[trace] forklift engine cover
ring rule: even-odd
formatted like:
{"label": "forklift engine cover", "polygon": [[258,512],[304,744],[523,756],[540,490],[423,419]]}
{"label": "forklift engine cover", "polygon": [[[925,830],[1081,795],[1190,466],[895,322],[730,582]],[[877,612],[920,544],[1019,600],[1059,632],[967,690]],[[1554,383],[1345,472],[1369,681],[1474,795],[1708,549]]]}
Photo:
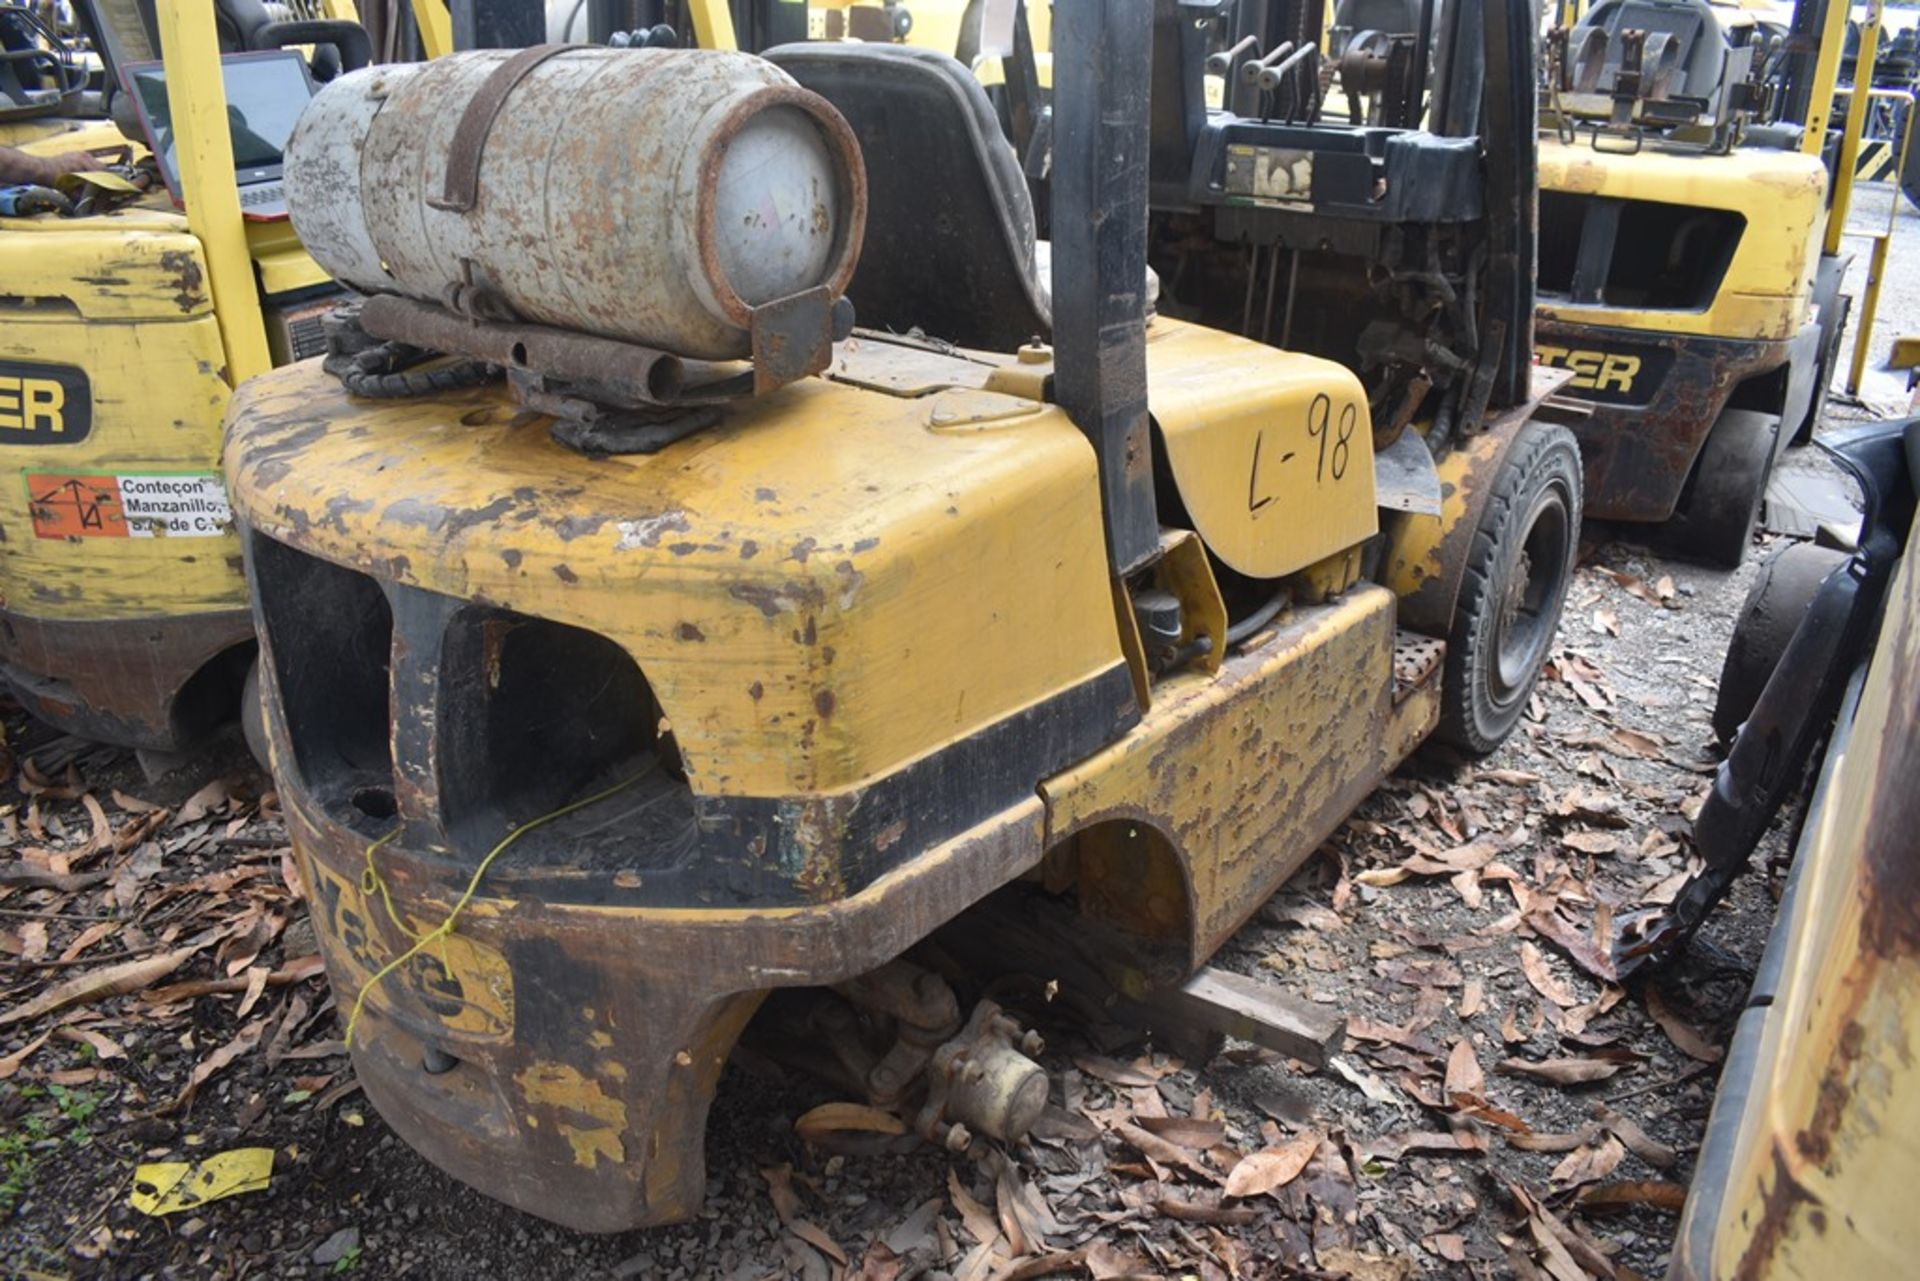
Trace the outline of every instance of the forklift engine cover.
{"label": "forklift engine cover", "polygon": [[333,276],[368,293],[394,293],[467,311],[486,319],[522,319],[711,361],[747,356],[752,309],[818,287],[843,295],[858,258],[865,217],[865,179],[857,142],[834,107],[764,60],[731,52],[662,49],[624,50],[550,45],[458,53],[425,64],[373,66],[331,81],[304,111],[286,150],[285,180],[292,222],[312,257]]}

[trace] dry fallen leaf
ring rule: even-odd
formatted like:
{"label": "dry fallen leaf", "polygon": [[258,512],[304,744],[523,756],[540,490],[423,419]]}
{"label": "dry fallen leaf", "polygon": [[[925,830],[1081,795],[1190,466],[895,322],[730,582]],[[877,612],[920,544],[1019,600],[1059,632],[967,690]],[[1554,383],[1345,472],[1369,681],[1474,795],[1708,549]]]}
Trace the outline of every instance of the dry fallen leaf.
{"label": "dry fallen leaf", "polygon": [[906,1126],[897,1116],[873,1107],[849,1102],[830,1102],[812,1108],[795,1122],[794,1131],[804,1140],[811,1142],[834,1132],[868,1132],[889,1135],[906,1134]]}
{"label": "dry fallen leaf", "polygon": [[1074,1063],[1080,1070],[1109,1084],[1124,1087],[1151,1086],[1174,1069],[1159,1067],[1144,1059],[1131,1064],[1097,1055],[1080,1055],[1073,1058]]}
{"label": "dry fallen leaf", "polygon": [[1561,1186],[1570,1186],[1600,1181],[1611,1174],[1626,1154],[1625,1146],[1615,1137],[1609,1134],[1602,1142],[1583,1146],[1567,1154],[1556,1166],[1551,1175],[1552,1183]]}
{"label": "dry fallen leaf", "polygon": [[268,1020],[263,1017],[254,1020],[241,1029],[229,1042],[214,1051],[194,1067],[186,1085],[178,1096],[168,1105],[160,1109],[162,1113],[176,1111],[190,1103],[202,1084],[235,1060],[255,1048],[264,1034]]}
{"label": "dry fallen leaf", "polygon": [[70,1005],[94,1002],[146,988],[172,972],[194,955],[218,939],[209,933],[179,948],[155,955],[87,971],[43,991],[33,999],[0,1014],[0,1025],[29,1020]]}
{"label": "dry fallen leaf", "polygon": [[1354,1281],[1404,1281],[1412,1275],[1413,1260],[1405,1255],[1375,1255],[1340,1245],[1316,1250],[1317,1261],[1328,1273]]}
{"label": "dry fallen leaf", "polygon": [[1724,1056],[1724,1048],[1713,1042],[1701,1031],[1688,1023],[1667,1005],[1656,988],[1649,986],[1646,992],[1646,1006],[1648,1013],[1675,1047],[1696,1060],[1707,1063],[1718,1063]]}
{"label": "dry fallen leaf", "polygon": [[1589,1186],[1579,1190],[1576,1200],[1582,1209],[1593,1210],[1644,1206],[1678,1213],[1684,1206],[1688,1190],[1681,1185],[1665,1181],[1627,1181]]}
{"label": "dry fallen leaf", "polygon": [[1135,1121],[1141,1128],[1187,1148],[1204,1151],[1223,1141],[1225,1137],[1225,1128],[1222,1122],[1181,1117],[1136,1115]]}
{"label": "dry fallen leaf", "polygon": [[32,1040],[13,1053],[0,1059],[0,1080],[5,1080],[16,1074],[27,1058],[40,1048],[52,1035],[51,1029]]}
{"label": "dry fallen leaf", "polygon": [[1259,1211],[1247,1206],[1226,1206],[1193,1200],[1163,1197],[1152,1203],[1154,1208],[1161,1214],[1179,1221],[1229,1226],[1243,1226],[1259,1221]]}
{"label": "dry fallen leaf", "polygon": [[806,1220],[796,1220],[786,1226],[792,1234],[844,1267],[848,1262],[848,1257],[843,1249],[822,1229]]}
{"label": "dry fallen leaf", "polygon": [[762,1168],[759,1172],[768,1184],[769,1196],[777,1216],[783,1225],[790,1225],[798,1215],[801,1208],[800,1199],[793,1186],[791,1165],[782,1164],[778,1166]]}
{"label": "dry fallen leaf", "polygon": [[1354,1154],[1363,1163],[1370,1160],[1399,1160],[1407,1155],[1442,1156],[1473,1155],[1484,1151],[1477,1138],[1471,1135],[1434,1131],[1409,1131],[1354,1143]]}
{"label": "dry fallen leaf", "polygon": [[1001,1227],[1018,1253],[1049,1249],[1048,1238],[1061,1232],[1062,1228],[1051,1208],[1036,1188],[1022,1179],[1017,1167],[1009,1161],[1001,1165],[995,1184],[996,1206]]}
{"label": "dry fallen leaf", "polygon": [[1561,839],[1564,845],[1581,853],[1594,856],[1611,855],[1621,852],[1624,844],[1616,833],[1576,829],[1562,834]]}
{"label": "dry fallen leaf", "polygon": [[1606,1079],[1616,1074],[1622,1065],[1618,1062],[1595,1058],[1581,1058],[1573,1057],[1534,1062],[1515,1058],[1502,1059],[1498,1065],[1499,1070],[1507,1073],[1531,1076],[1558,1085],[1570,1085]]}
{"label": "dry fallen leaf", "polygon": [[1220,1177],[1194,1154],[1172,1142],[1132,1124],[1120,1123],[1113,1126],[1113,1133],[1151,1160],[1165,1166],[1183,1168],[1211,1182],[1219,1183]]}
{"label": "dry fallen leaf", "polygon": [[1227,1179],[1225,1191],[1228,1197],[1242,1198],[1265,1194],[1285,1186],[1300,1174],[1319,1146],[1320,1135],[1308,1132],[1278,1147],[1266,1149],[1248,1155],[1232,1170]]}
{"label": "dry fallen leaf", "polygon": [[1629,1150],[1649,1164],[1662,1169],[1669,1168],[1678,1162],[1678,1155],[1674,1149],[1653,1139],[1633,1120],[1601,1104],[1596,1107],[1594,1113],[1600,1123],[1619,1137]]}
{"label": "dry fallen leaf", "polygon": [[1564,1009],[1580,1003],[1578,997],[1552,972],[1539,948],[1530,942],[1522,942],[1520,946],[1520,957],[1522,970],[1531,986],[1543,996]]}
{"label": "dry fallen leaf", "polygon": [[948,1188],[950,1197],[961,1216],[964,1229],[981,1245],[990,1245],[1000,1237],[999,1227],[992,1213],[970,1193],[961,1181],[956,1170],[950,1166],[948,1172]]}
{"label": "dry fallen leaf", "polygon": [[1469,1039],[1463,1038],[1455,1043],[1449,1056],[1444,1079],[1444,1088],[1448,1095],[1460,1093],[1482,1095],[1485,1090],[1485,1076]]}
{"label": "dry fallen leaf", "polygon": [[1510,1136],[1508,1141],[1512,1147],[1527,1151],[1546,1153],[1560,1153],[1569,1152],[1589,1143],[1600,1135],[1602,1127],[1597,1124],[1589,1123],[1576,1132],[1566,1134],[1538,1132]]}
{"label": "dry fallen leaf", "polygon": [[1661,759],[1664,755],[1664,740],[1654,734],[1623,728],[1612,729],[1608,737],[1622,750],[1631,755],[1645,759]]}

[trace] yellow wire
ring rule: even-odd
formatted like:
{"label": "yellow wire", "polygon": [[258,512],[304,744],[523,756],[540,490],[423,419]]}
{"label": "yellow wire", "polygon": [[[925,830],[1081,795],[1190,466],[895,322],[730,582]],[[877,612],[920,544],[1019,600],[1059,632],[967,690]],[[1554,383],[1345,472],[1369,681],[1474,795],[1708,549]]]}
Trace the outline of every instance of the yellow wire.
{"label": "yellow wire", "polygon": [[[474,896],[483,877],[494,860],[516,840],[527,832],[610,797],[637,782],[650,771],[643,769],[626,779],[600,792],[571,803],[510,830],[479,863],[464,891],[440,924],[426,934],[415,936],[412,946],[389,962],[364,982],[356,995],[345,1033],[345,1044],[350,1047],[369,992],[432,942],[451,936],[458,917]],[[367,859],[368,871],[379,882],[378,874],[372,872],[372,851],[398,834],[397,828],[369,847]],[[388,912],[394,912],[389,900]]]}
{"label": "yellow wire", "polygon": [[374,852],[396,838],[402,829],[397,827],[369,845],[365,854],[365,868],[361,879],[363,895],[371,895],[377,892],[384,904],[388,916],[398,930],[410,939],[418,939],[420,935],[399,918],[392,902],[387,885],[376,869],[374,861]]}

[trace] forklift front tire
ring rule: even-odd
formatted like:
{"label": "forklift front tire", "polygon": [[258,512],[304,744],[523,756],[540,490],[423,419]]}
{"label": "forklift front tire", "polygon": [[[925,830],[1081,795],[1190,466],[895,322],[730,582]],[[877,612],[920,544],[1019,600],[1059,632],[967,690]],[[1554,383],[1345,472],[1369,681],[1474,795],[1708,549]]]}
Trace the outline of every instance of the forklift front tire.
{"label": "forklift front tire", "polygon": [[1536,422],[1525,425],[1503,460],[1468,552],[1459,598],[1450,627],[1437,740],[1477,757],[1495,751],[1517,723],[1552,645],[1572,571],[1581,518],[1582,466],[1576,441],[1564,426]]}

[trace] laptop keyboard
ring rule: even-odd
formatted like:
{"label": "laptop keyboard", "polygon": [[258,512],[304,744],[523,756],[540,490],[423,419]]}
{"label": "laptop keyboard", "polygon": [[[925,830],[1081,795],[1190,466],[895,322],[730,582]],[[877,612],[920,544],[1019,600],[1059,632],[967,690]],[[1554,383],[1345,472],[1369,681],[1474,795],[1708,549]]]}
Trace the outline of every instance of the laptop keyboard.
{"label": "laptop keyboard", "polygon": [[286,212],[284,185],[281,181],[244,186],[239,193],[243,213],[268,214]]}

